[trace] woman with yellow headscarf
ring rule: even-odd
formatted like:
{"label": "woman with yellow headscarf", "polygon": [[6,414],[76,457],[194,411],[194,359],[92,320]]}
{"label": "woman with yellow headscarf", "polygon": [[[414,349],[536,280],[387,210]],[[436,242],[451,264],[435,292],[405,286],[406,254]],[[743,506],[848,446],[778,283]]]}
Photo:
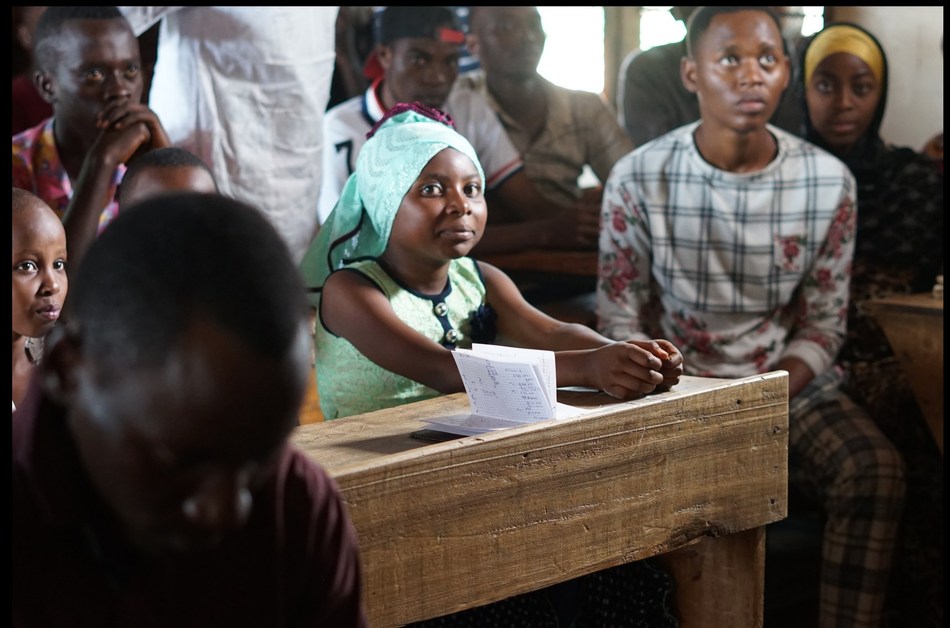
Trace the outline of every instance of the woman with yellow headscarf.
{"label": "woman with yellow headscarf", "polygon": [[903,455],[908,468],[908,485],[901,539],[891,574],[891,599],[898,601],[904,614],[894,620],[894,625],[932,625],[918,615],[938,602],[942,610],[942,459],[929,434],[908,383],[883,332],[861,304],[868,299],[899,293],[930,292],[943,264],[943,180],[928,158],[910,148],[888,145],[879,134],[887,97],[889,71],[886,55],[879,41],[868,31],[854,24],[839,23],[827,26],[808,42],[802,58],[806,138],[836,155],[847,164],[858,182],[858,224],[851,282],[847,337],[838,359],[847,374],[845,389],[851,398],[861,403]]}

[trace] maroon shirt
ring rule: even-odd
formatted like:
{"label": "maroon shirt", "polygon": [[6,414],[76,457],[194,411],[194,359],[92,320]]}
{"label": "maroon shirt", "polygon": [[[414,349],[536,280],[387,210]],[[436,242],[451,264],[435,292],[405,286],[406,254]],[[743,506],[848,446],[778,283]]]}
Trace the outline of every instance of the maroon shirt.
{"label": "maroon shirt", "polygon": [[123,540],[110,515],[87,481],[65,421],[64,410],[40,395],[35,380],[29,394],[13,416],[12,534],[13,626],[47,628],[61,626],[130,627],[246,626],[251,627],[366,627],[367,622],[361,599],[361,584],[356,535],[335,482],[327,473],[290,444],[284,452],[275,478],[256,494],[249,522],[215,550],[191,556],[157,559],[137,554]]}

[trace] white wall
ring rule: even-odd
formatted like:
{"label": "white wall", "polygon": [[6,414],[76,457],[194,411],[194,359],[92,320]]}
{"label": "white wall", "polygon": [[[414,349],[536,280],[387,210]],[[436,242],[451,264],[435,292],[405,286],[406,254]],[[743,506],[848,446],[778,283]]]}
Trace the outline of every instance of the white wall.
{"label": "white wall", "polygon": [[944,24],[944,6],[840,7],[827,7],[834,15],[834,21],[851,21],[868,29],[881,43],[888,58],[889,78],[888,101],[880,135],[888,142],[919,150],[930,137],[943,130],[943,102],[944,62],[941,46]]}

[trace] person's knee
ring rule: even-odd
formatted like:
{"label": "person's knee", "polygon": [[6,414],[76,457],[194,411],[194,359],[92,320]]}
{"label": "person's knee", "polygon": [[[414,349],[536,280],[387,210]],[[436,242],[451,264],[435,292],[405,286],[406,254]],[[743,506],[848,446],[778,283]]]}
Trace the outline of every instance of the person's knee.
{"label": "person's knee", "polygon": [[903,501],[906,491],[906,466],[903,458],[899,451],[892,445],[875,452],[878,463],[878,470],[876,475],[879,486],[887,486],[888,492]]}
{"label": "person's knee", "polygon": [[900,453],[890,442],[883,438],[871,439],[860,437],[861,447],[852,449],[851,454],[843,467],[840,479],[852,487],[855,492],[866,498],[888,501],[898,507],[903,504],[906,488],[906,465]]}

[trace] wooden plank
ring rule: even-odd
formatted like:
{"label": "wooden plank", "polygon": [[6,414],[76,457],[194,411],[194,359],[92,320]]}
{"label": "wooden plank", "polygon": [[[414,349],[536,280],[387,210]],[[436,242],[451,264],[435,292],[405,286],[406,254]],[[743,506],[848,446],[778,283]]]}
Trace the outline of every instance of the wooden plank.
{"label": "wooden plank", "polygon": [[923,313],[928,312],[940,316],[943,314],[943,299],[936,297],[930,292],[925,293],[907,294],[900,294],[887,297],[869,300],[865,303],[874,307],[883,306],[889,309],[901,309]]}
{"label": "wooden plank", "polygon": [[[485,604],[611,566],[671,551],[703,537],[718,537],[762,526],[787,516],[787,373],[783,371],[732,381],[685,377],[677,389],[631,402],[617,402],[600,393],[561,393],[560,401],[597,409],[586,417],[541,423],[497,433],[427,444],[409,437],[410,432],[425,426],[419,417],[448,415],[467,410],[467,400],[460,394],[354,417],[298,427],[292,440],[332,473],[342,489],[359,536],[367,607],[373,626],[398,625]],[[757,626],[755,615],[744,624],[707,614],[707,626]],[[752,578],[763,578],[762,565],[751,564]]]}
{"label": "wooden plank", "polygon": [[944,393],[943,366],[943,300],[935,297],[928,293],[913,295],[902,295],[865,302],[882,328],[904,372],[918,404],[939,449],[943,454],[943,415]]}

